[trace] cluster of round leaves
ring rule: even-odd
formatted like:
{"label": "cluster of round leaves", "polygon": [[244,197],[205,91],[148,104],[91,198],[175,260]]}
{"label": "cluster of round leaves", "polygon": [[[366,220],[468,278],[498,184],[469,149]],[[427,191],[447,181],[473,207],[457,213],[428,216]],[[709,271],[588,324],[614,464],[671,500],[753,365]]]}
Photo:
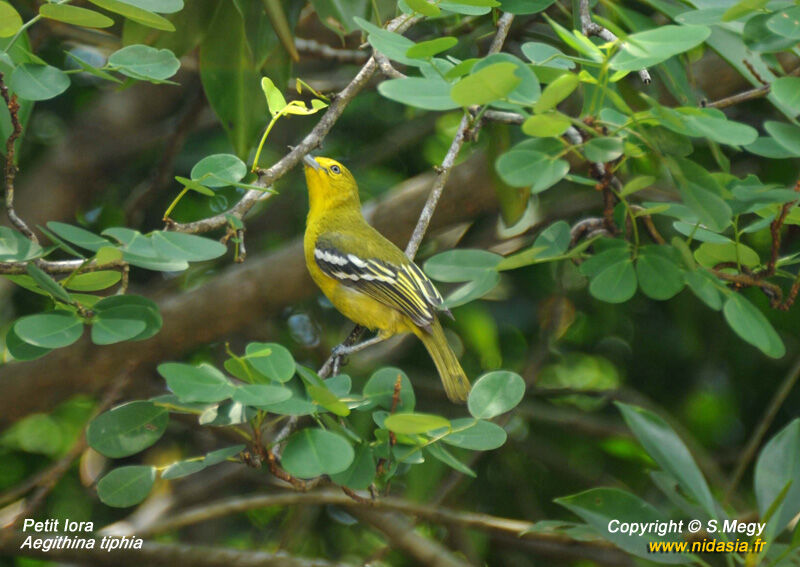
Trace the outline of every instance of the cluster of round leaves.
{"label": "cluster of round leaves", "polygon": [[[128,402],[101,415],[91,422],[86,434],[89,445],[105,456],[117,459],[130,456],[152,446],[166,431],[169,412],[195,414],[201,425],[222,427],[261,422],[267,413],[278,416],[313,416],[317,425],[300,429],[287,439],[280,458],[283,468],[295,477],[307,479],[327,474],[335,483],[361,490],[376,480],[376,460],[385,459],[383,481],[432,456],[464,474],[475,475],[446,446],[472,450],[490,450],[501,446],[507,438],[504,429],[489,420],[516,407],[524,395],[525,383],[518,375],[504,370],[487,373],[475,382],[467,403],[470,416],[451,420],[439,415],[415,412],[416,398],[409,378],[398,368],[384,368],[375,372],[366,382],[361,393],[352,392],[352,380],[345,374],[322,380],[312,371],[296,363],[288,350],[276,343],[250,343],[242,356],[232,355],[223,363],[227,374],[209,364],[164,363],[157,367],[171,393],[145,401]],[[236,446],[162,467],[128,466],[112,470],[98,484],[100,499],[110,506],[130,506],[146,498],[159,472],[166,479],[184,476],[236,455],[244,447]],[[375,427],[363,433],[346,419],[352,411],[370,412]],[[393,398],[397,381],[401,384],[396,405]]]}
{"label": "cluster of round leaves", "polygon": [[[190,262],[214,259],[226,253],[225,246],[216,241],[199,236],[172,232],[156,231],[143,235],[137,231],[120,227],[105,229],[100,236],[81,227],[50,221],[43,230],[56,245],[47,249],[31,242],[20,233],[10,228],[0,228],[0,261],[27,262],[27,275],[5,276],[15,283],[33,292],[50,297],[53,301],[54,310],[20,318],[7,332],[6,345],[11,355],[18,360],[28,360],[40,357],[53,349],[68,346],[80,338],[86,325],[91,325],[91,338],[95,344],[106,345],[128,340],[144,340],[156,334],[163,324],[156,303],[141,296],[131,295],[99,296],[92,293],[103,291],[119,283],[121,276],[119,269],[104,269],[83,273],[79,270],[57,281],[31,261],[43,257],[55,249],[60,249],[77,258],[102,266],[124,261],[132,265],[160,271],[181,271],[187,269]],[[77,249],[92,251],[89,256]]]}

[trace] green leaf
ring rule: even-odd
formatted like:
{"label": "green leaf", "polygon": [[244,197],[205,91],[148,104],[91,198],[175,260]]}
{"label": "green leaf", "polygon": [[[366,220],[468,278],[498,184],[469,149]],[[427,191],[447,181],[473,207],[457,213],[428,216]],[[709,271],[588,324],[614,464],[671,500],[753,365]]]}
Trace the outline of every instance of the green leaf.
{"label": "green leaf", "polygon": [[[116,295],[103,298],[92,307],[96,314],[111,312],[108,318],[119,316],[126,317],[133,313],[135,318],[145,323],[145,328],[138,334],[128,340],[142,341],[150,338],[159,332],[163,323],[158,307],[152,300],[136,295]],[[123,308],[131,311],[127,312],[121,311]]]}
{"label": "green leaf", "polygon": [[287,472],[299,478],[312,478],[325,474],[332,475],[347,470],[354,459],[355,455],[352,447],[344,437],[332,432],[315,428],[306,428],[292,435],[288,440],[282,454],[281,463]]}
{"label": "green leaf", "polygon": [[92,320],[91,338],[94,343],[100,345],[106,345],[134,339],[147,329],[150,314],[147,308],[136,305],[122,305],[122,306],[98,310]]}
{"label": "green leaf", "polygon": [[470,249],[455,249],[440,253],[427,260],[424,266],[425,272],[434,279],[444,282],[467,282],[481,277],[487,272],[496,271],[496,267],[503,260],[502,256],[484,250]]}
{"label": "green leaf", "polygon": [[410,47],[406,52],[406,56],[415,59],[428,59],[457,45],[458,41],[455,37],[443,36],[430,40],[420,42]]}
{"label": "green leaf", "polygon": [[[451,421],[452,432],[443,437],[442,441],[451,445],[470,450],[484,451],[496,449],[503,445],[508,437],[503,428],[489,421],[467,418],[461,418]],[[434,431],[432,435],[437,436],[438,432]]]}
{"label": "green leaf", "polygon": [[368,41],[373,48],[390,59],[408,65],[417,66],[425,63],[423,61],[412,58],[406,55],[409,49],[415,45],[413,41],[399,34],[379,27],[359,17],[352,18],[360,28],[368,33]]}
{"label": "green leaf", "polygon": [[24,262],[39,257],[44,254],[41,247],[27,238],[21,233],[13,229],[6,227],[0,227],[0,262]]}
{"label": "green leaf", "polygon": [[[535,42],[528,42],[521,46],[522,53],[538,68],[552,69],[557,70],[568,70],[575,68],[575,63],[562,52],[556,48],[548,44]],[[537,70],[537,73],[541,72]]]}
{"label": "green leaf", "polygon": [[759,510],[762,520],[787,484],[792,483],[782,502],[774,512],[770,523],[776,526],[774,536],[779,535],[800,509],[800,419],[795,418],[772,438],[762,449],[755,464],[754,477],[754,489]]}
{"label": "green leaf", "polygon": [[478,419],[490,419],[498,415],[508,412],[520,403],[525,393],[525,382],[518,374],[508,371],[500,370],[486,373],[475,382],[469,394],[468,401],[468,409],[471,415]]}
{"label": "green leaf", "polygon": [[710,308],[717,311],[722,308],[722,297],[718,288],[719,282],[713,275],[704,270],[695,270],[684,274],[687,284],[693,293]]}
{"label": "green leaf", "polygon": [[717,507],[706,482],[689,451],[671,427],[659,416],[645,409],[631,405],[615,402],[627,424],[652,459],[678,482],[685,492],[693,497],[711,517],[717,517]]}
{"label": "green leaf", "polygon": [[101,271],[85,273],[74,276],[67,282],[65,282],[65,286],[70,290],[89,292],[98,291],[106,289],[114,285],[119,282],[121,278],[121,274],[116,271],[101,270]]}
{"label": "green leaf", "polygon": [[66,91],[70,84],[69,76],[59,69],[53,66],[30,63],[24,63],[17,66],[11,74],[8,85],[20,98],[35,101],[50,99]]}
{"label": "green leaf", "polygon": [[567,252],[571,238],[571,229],[568,223],[563,221],[557,221],[546,228],[537,236],[532,247],[541,249],[537,257],[541,259],[559,256]]}
{"label": "green leaf", "polygon": [[338,416],[345,417],[350,414],[350,410],[347,405],[343,402],[323,384],[316,385],[312,384],[306,386],[307,391],[312,401],[316,404]]}
{"label": "green leaf", "polygon": [[444,10],[469,16],[475,16],[487,14],[491,11],[491,7],[486,5],[476,5],[472,2],[481,1],[479,0],[443,0],[438,3],[439,7]]}
{"label": "green leaf", "polygon": [[593,162],[607,162],[615,160],[623,154],[623,144],[622,139],[610,137],[599,137],[590,139],[583,147],[584,153],[587,159]]}
{"label": "green leaf", "polygon": [[261,409],[270,409],[264,406],[267,406],[287,400],[292,397],[292,393],[290,389],[279,386],[262,384],[248,384],[237,387],[233,394],[233,400],[242,404]]}
{"label": "green leaf", "polygon": [[71,301],[69,293],[57,282],[45,272],[32,263],[26,264],[26,271],[33,279],[39,287],[55,298],[67,303]]}
{"label": "green leaf", "polygon": [[333,482],[339,485],[344,486],[356,490],[362,490],[368,488],[375,479],[376,471],[375,461],[372,450],[367,444],[361,444],[356,448],[354,459],[347,469],[342,472],[330,475]]}
{"label": "green leaf", "polygon": [[214,154],[204,158],[193,167],[190,174],[192,180],[201,182],[204,186],[215,188],[228,186],[243,179],[247,172],[247,167],[244,162],[234,155],[230,154]]}
{"label": "green leaf", "polygon": [[557,112],[549,112],[545,114],[539,114],[528,117],[522,125],[522,131],[529,136],[544,137],[560,137],[571,125],[569,118]]}
{"label": "green leaf", "polygon": [[[261,88],[264,93],[266,99],[269,112],[274,117],[288,105],[280,89],[275,86],[271,79],[267,77],[262,77],[261,82]],[[246,165],[245,167],[245,174],[246,172]],[[237,181],[242,178],[240,177]]]}
{"label": "green leaf", "polygon": [[474,478],[477,476],[470,468],[459,460],[442,446],[439,444],[433,444],[425,447],[424,451],[457,471]]}
{"label": "green leaf", "polygon": [[768,356],[775,358],[782,358],[785,353],[785,347],[781,339],[769,321],[762,312],[743,296],[737,293],[730,293],[725,302],[723,310],[725,318],[729,325],[740,338],[758,348]]}
{"label": "green leaf", "polygon": [[198,367],[180,363],[162,363],[157,368],[158,372],[164,377],[170,390],[183,402],[217,402],[228,399],[233,395],[235,388],[221,372],[214,367],[204,363]]}
{"label": "green leaf", "polygon": [[395,433],[408,435],[424,433],[438,429],[450,427],[450,422],[445,418],[438,415],[422,413],[403,413],[395,413],[387,417],[384,422],[384,427]]}
{"label": "green leaf", "polygon": [[199,424],[218,427],[243,424],[253,419],[257,413],[255,409],[247,407],[240,403],[230,400],[226,400],[222,402],[206,408],[201,414],[198,420]]}
{"label": "green leaf", "polygon": [[766,27],[777,34],[795,41],[800,40],[800,5],[775,12],[766,22]]}
{"label": "green leaf", "polygon": [[641,558],[660,563],[678,563],[685,564],[689,562],[689,558],[686,554],[668,553],[649,553],[647,544],[651,541],[680,541],[679,535],[670,533],[663,536],[654,533],[644,535],[624,533],[619,528],[619,522],[629,522],[638,525],[657,525],[668,522],[668,518],[650,504],[629,492],[613,488],[595,488],[576,494],[554,500],[579,516],[602,537],[625,551]]}
{"label": "green leaf", "polygon": [[454,102],[450,95],[451,85],[442,79],[436,78],[427,78],[411,77],[409,78],[394,79],[381,82],[378,86],[378,91],[386,98],[411,106],[427,110],[448,110],[458,108],[458,104]]}
{"label": "green leaf", "polygon": [[723,18],[722,16],[723,21],[732,21],[740,18],[755,11],[763,9],[766,4],[767,4],[768,0],[741,0],[723,12]]}
{"label": "green leaf", "polygon": [[702,266],[708,268],[713,268],[719,264],[724,263],[737,263],[750,268],[760,265],[760,259],[757,253],[749,247],[743,244],[730,241],[724,243],[704,242],[695,250],[694,255],[695,260]]}
{"label": "green leaf", "polygon": [[283,383],[288,381],[294,376],[296,369],[296,365],[294,359],[288,349],[277,343],[263,343],[255,342],[247,345],[245,359],[259,372],[271,380]]}
{"label": "green leaf", "polygon": [[648,245],[640,247],[636,263],[636,271],[639,287],[646,296],[658,300],[665,300],[674,296],[682,290],[685,284],[682,271],[679,264],[680,260],[676,250],[669,246]]}
{"label": "green leaf", "polygon": [[65,240],[78,246],[95,252],[103,248],[111,245],[110,241],[87,230],[64,223],[53,221],[47,222],[47,228]]}
{"label": "green leaf", "polygon": [[514,63],[502,62],[490,65],[466,76],[453,86],[450,93],[453,100],[461,106],[465,107],[473,105],[479,105],[504,99],[517,87],[521,80],[515,73],[517,67]]}
{"label": "green leaf", "polygon": [[525,15],[542,12],[555,2],[555,0],[500,0],[500,9],[504,12],[508,12],[517,15]]}
{"label": "green leaf", "polygon": [[98,496],[103,503],[112,507],[128,507],[137,504],[146,498],[153,486],[156,475],[156,469],[151,466],[126,466],[112,470],[99,481],[97,486]]}
{"label": "green leaf", "polygon": [[5,337],[5,346],[11,356],[16,360],[24,361],[29,360],[34,360],[48,354],[53,349],[40,347],[27,343],[18,336],[13,326],[9,327]]}
{"label": "green leaf", "polygon": [[427,17],[433,17],[438,16],[441,12],[439,8],[434,4],[429,3],[428,0],[406,0],[406,3],[411,9],[420,14]]}
{"label": "green leaf", "polygon": [[174,75],[180,67],[180,62],[170,50],[154,48],[146,45],[132,45],[123,48],[109,55],[108,64],[117,71],[127,76],[137,79],[151,80],[156,82],[165,80]]}
{"label": "green leaf", "polygon": [[538,101],[534,106],[535,113],[543,113],[554,108],[571,94],[576,89],[580,82],[578,75],[574,73],[565,73],[549,84],[542,93]]}
{"label": "green leaf", "polygon": [[[39,13],[42,17],[74,25],[95,28],[104,28],[112,26],[115,22],[110,18],[92,10],[64,4],[44,4],[39,8]],[[0,20],[2,20],[2,14],[0,14]]]}
{"label": "green leaf", "polygon": [[415,396],[412,385],[408,377],[402,370],[392,367],[388,367],[380,369],[373,373],[365,385],[363,391],[363,396],[373,403],[368,407],[376,405],[392,411],[394,391],[398,376],[401,381],[398,404],[395,410],[408,412],[413,411],[415,404]]}
{"label": "green leaf", "polygon": [[770,19],[773,14],[769,13],[752,15],[745,23],[741,37],[744,41],[745,47],[755,52],[770,53],[783,51],[791,48],[796,44],[796,40],[791,39],[772,32],[767,25]]}
{"label": "green leaf", "polygon": [[237,456],[240,453],[245,450],[246,446],[241,444],[223,448],[207,453],[204,459],[205,466],[212,466],[224,462],[229,458]]}
{"label": "green leaf", "polygon": [[450,309],[460,306],[480,298],[494,289],[500,280],[500,274],[496,271],[492,270],[483,273],[475,279],[456,289],[446,297],[443,306]]}
{"label": "green leaf", "polygon": [[134,401],[116,407],[94,418],[88,425],[86,435],[88,444],[99,453],[111,458],[120,458],[133,455],[151,446],[161,438],[166,429],[169,417],[167,409],[156,405],[149,401]]}
{"label": "green leaf", "polygon": [[77,341],[83,333],[83,321],[74,313],[63,311],[54,312],[32,315],[19,319],[14,326],[14,330],[18,337],[24,341],[35,346],[51,349],[65,347]]}
{"label": "green leaf", "polygon": [[122,0],[123,2],[147,11],[161,13],[173,13],[181,11],[184,7],[184,3],[183,0]]}
{"label": "green leaf", "polygon": [[569,163],[565,160],[553,157],[535,150],[519,149],[513,149],[500,155],[495,164],[496,169],[503,181],[514,187],[525,187],[530,186],[533,193],[539,193],[553,186],[569,172]]}
{"label": "green leaf", "polygon": [[800,127],[780,122],[772,121],[765,121],[764,127],[780,146],[792,153],[793,156],[800,156]]}
{"label": "green leaf", "polygon": [[23,24],[22,19],[15,9],[5,1],[0,2],[0,38],[12,37],[20,29]]}
{"label": "green leaf", "polygon": [[186,460],[173,463],[164,469],[161,474],[161,478],[167,480],[171,480],[184,477],[204,470],[208,466],[201,460]]}
{"label": "green leaf", "polygon": [[712,189],[719,185],[709,172],[694,162],[686,159],[675,157],[670,160],[671,170],[675,176],[684,202],[697,216],[700,222],[712,230],[720,232],[731,223],[732,211],[729,205]]}
{"label": "green leaf", "polygon": [[150,235],[155,250],[161,257],[190,261],[205,261],[220,257],[226,253],[227,247],[216,240],[196,235],[169,231],[156,231]]}
{"label": "green leaf", "polygon": [[666,60],[673,56],[690,50],[703,42],[709,37],[711,30],[704,26],[684,26],[666,25],[649,30],[629,35],[625,40],[621,41],[621,50],[610,60],[610,66],[614,69],[621,71],[634,71],[653,66]]}
{"label": "green leaf", "polygon": [[130,20],[148,27],[164,31],[175,31],[175,27],[171,22],[163,17],[151,12],[137,7],[129,3],[118,0],[88,0],[93,4],[99,7],[121,15]]}
{"label": "green leaf", "polygon": [[[596,274],[592,275],[589,290],[591,295],[598,299],[611,303],[621,303],[630,299],[635,293],[637,285],[637,279],[632,259],[626,254],[622,257],[608,255],[608,262],[603,264]],[[602,253],[594,257],[599,261],[605,258]],[[581,271],[585,273],[586,267],[582,266]]]}
{"label": "green leaf", "polygon": [[537,75],[520,59],[508,53],[495,53],[478,60],[471,68],[471,72],[474,73],[495,64],[502,63],[510,63],[516,66],[514,73],[520,80],[516,87],[506,97],[509,101],[494,101],[491,106],[503,109],[519,112],[519,105],[528,106],[538,101],[541,95],[541,89]]}

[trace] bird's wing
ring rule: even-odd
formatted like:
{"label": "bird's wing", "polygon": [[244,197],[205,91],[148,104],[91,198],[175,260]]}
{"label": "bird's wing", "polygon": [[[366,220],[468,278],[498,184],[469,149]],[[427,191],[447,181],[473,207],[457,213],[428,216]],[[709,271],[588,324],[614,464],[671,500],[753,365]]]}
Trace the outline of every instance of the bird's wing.
{"label": "bird's wing", "polygon": [[316,263],[323,273],[349,287],[357,290],[388,306],[400,311],[412,319],[419,327],[428,328],[435,318],[435,310],[441,308],[443,299],[427,276],[412,262],[404,258],[401,252],[399,258],[389,260],[378,257],[380,253],[373,253],[370,249],[363,246],[363,239],[356,236],[337,233],[325,233],[320,235],[315,243],[314,256]]}

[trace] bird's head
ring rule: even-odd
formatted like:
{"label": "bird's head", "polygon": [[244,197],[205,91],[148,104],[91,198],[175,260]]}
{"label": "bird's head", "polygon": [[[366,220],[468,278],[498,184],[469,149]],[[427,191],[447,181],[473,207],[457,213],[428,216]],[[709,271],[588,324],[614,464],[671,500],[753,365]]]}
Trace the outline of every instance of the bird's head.
{"label": "bird's head", "polygon": [[359,206],[358,189],[356,181],[350,171],[338,161],[325,157],[312,157],[307,154],[304,158],[305,169],[305,175],[312,207],[318,205],[329,207],[341,205],[355,205]]}

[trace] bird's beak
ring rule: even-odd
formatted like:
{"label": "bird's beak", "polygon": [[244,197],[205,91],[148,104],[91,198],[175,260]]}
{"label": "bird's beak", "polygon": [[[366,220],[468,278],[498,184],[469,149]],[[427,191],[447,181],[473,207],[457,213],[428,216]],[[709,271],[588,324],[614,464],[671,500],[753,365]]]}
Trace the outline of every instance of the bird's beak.
{"label": "bird's beak", "polygon": [[306,166],[314,169],[318,171],[323,169],[321,165],[310,155],[306,154],[303,159]]}

